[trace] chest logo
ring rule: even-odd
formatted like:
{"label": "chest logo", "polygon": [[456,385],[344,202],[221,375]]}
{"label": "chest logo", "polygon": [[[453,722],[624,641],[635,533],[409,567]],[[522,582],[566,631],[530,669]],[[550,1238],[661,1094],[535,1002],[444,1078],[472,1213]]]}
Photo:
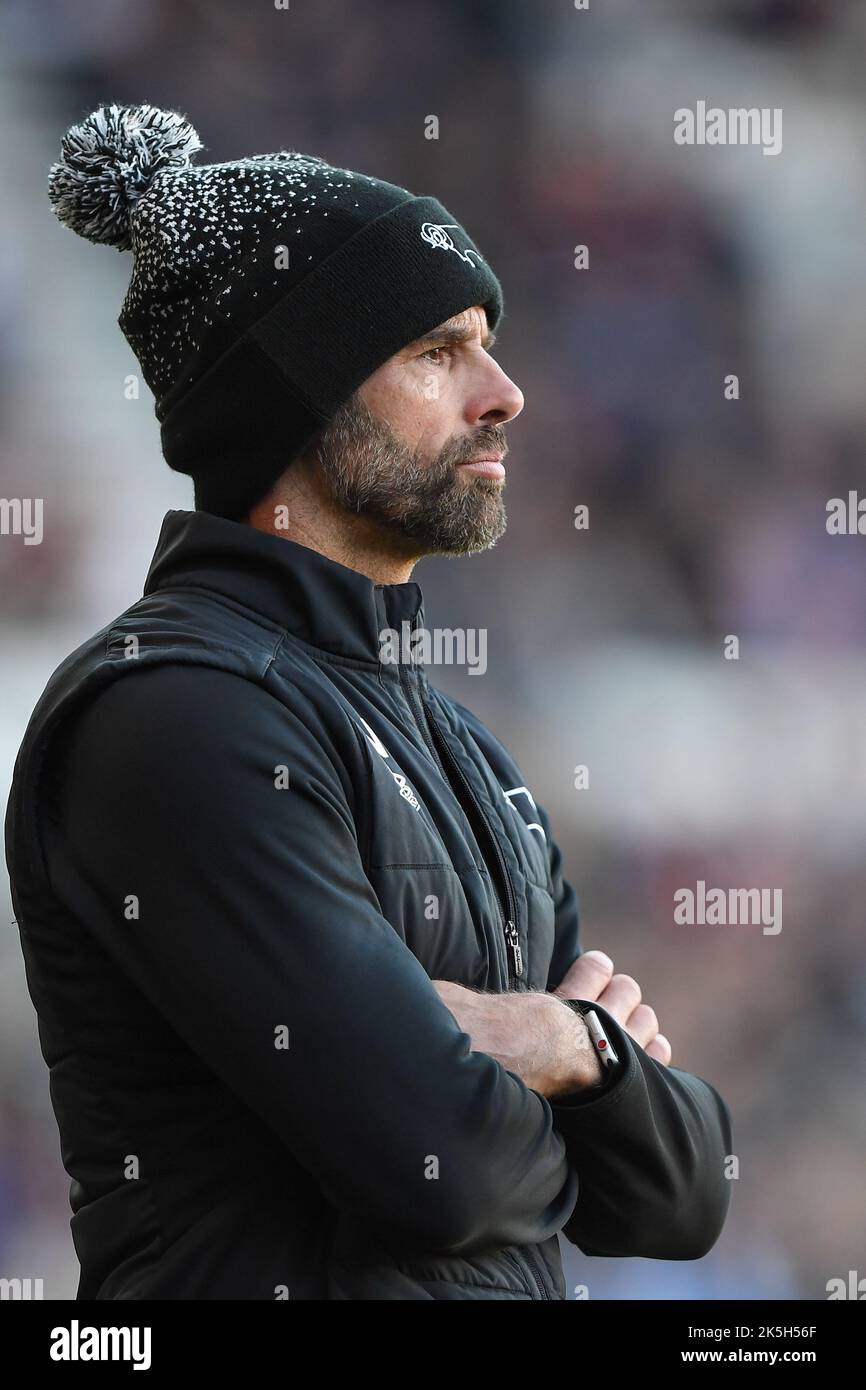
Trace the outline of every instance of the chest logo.
{"label": "chest logo", "polygon": [[[537,813],[536,803],[531,793],[527,787],[522,786],[507,790],[503,789],[503,794],[512,810],[522,818],[511,798],[523,794],[528,800],[533,812]],[[524,821],[525,828],[540,833],[542,841],[546,842],[546,836],[543,826],[537,821]]]}
{"label": "chest logo", "polygon": [[[398,788],[401,797],[416,811],[420,811],[420,804],[404,774],[387,766],[387,769]],[[369,742],[380,757],[384,760],[390,759],[391,755],[379,737],[363,717],[358,716],[367,736]]]}

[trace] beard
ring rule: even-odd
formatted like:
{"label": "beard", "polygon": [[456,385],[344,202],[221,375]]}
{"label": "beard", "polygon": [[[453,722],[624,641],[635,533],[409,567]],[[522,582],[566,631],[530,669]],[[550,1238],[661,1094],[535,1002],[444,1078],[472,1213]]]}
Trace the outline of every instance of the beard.
{"label": "beard", "polygon": [[458,466],[486,450],[504,454],[506,447],[503,426],[484,427],[477,435],[447,444],[432,461],[409,448],[386,422],[376,417],[356,394],[340,407],[318,439],[315,449],[320,475],[331,498],[345,510],[367,519],[388,535],[394,548],[407,554],[473,554],[492,547],[505,531],[506,513],[502,497],[503,484],[495,479],[460,472]]}

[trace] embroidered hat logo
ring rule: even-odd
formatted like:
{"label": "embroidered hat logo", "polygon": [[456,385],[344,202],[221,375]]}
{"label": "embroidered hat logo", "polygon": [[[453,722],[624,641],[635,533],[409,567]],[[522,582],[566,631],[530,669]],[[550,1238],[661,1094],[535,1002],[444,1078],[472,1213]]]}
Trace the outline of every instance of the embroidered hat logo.
{"label": "embroidered hat logo", "polygon": [[421,237],[433,248],[453,251],[463,260],[473,266],[477,263],[471,259],[473,255],[477,257],[479,261],[483,260],[479,252],[467,248],[462,251],[456,247],[448,233],[448,229],[456,226],[459,224],[434,224],[426,221],[421,228]]}

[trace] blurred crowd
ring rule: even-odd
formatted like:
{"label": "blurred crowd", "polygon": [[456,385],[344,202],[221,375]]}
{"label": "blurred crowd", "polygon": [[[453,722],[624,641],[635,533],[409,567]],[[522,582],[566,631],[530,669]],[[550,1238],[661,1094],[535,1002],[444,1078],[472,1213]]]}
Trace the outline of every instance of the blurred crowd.
{"label": "blurred crowd", "polygon": [[[589,1259],[566,1247],[567,1279],[597,1298],[816,1298],[863,1259],[866,1024],[863,837],[866,832],[866,537],[827,534],[827,500],[866,490],[862,231],[866,214],[866,103],[860,71],[866,12],[845,0],[613,0],[581,12],[561,0],[329,0],[252,8],[222,0],[6,1],[0,115],[7,134],[0,247],[0,496],[45,498],[45,540],[37,547],[0,535],[5,705],[0,721],[0,783],[7,784],[30,709],[62,656],[138,598],[165,510],[192,507],[191,484],[163,464],[151,398],[125,400],[122,382],[137,366],[116,324],[131,267],[128,256],[82,242],[53,218],[44,187],[64,130],[104,100],[172,107],[190,116],[212,161],[295,148],[439,197],[468,228],[503,282],[506,312],[494,351],[527,400],[509,436],[508,535],[487,555],[419,565],[427,625],[482,627],[489,633],[486,675],[442,667],[430,677],[474,708],[512,749],[536,798],[546,804],[581,904],[584,938],[637,978],[673,1045],[673,1063],[713,1081],[733,1111],[737,1169],[728,1224],[714,1251],[697,1263]],[[44,1277],[47,1298],[73,1295],[78,1274],[68,1232],[68,1191],[5,881],[0,944],[0,1271]],[[769,158],[753,147],[680,147],[673,142],[673,111],[701,99],[721,107],[783,108],[783,151]],[[674,925],[673,892],[702,879],[709,885],[783,890],[784,929]],[[438,140],[424,138],[428,115],[439,116]],[[575,528],[576,507],[588,507],[589,526]]]}

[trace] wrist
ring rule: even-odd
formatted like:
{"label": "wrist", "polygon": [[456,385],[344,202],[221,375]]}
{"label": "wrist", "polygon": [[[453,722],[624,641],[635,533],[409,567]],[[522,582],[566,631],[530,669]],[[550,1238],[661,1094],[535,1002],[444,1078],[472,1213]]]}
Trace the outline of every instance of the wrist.
{"label": "wrist", "polygon": [[553,1098],[580,1090],[603,1090],[607,1080],[607,1073],[596,1050],[580,1005],[575,1001],[557,999],[557,1003],[564,1006],[560,1013],[564,1031],[561,1055],[562,1062],[561,1075],[557,1078],[549,1095]]}

